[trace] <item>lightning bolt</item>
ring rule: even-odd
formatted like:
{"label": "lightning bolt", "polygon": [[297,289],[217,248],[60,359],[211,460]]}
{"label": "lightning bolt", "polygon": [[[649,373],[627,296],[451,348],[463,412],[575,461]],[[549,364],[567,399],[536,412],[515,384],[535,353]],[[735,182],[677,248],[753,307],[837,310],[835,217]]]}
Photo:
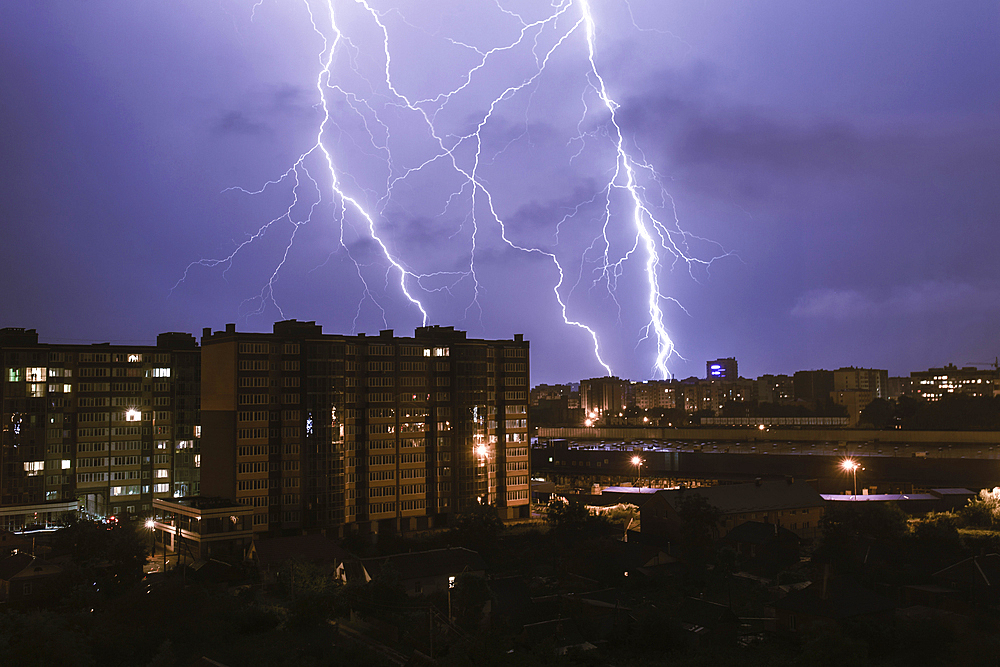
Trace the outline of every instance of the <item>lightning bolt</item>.
{"label": "lightning bolt", "polygon": [[[414,24],[398,7],[381,8],[368,0],[300,0],[311,31],[317,39],[315,87],[318,120],[312,142],[281,175],[253,190],[230,188],[249,197],[284,188],[288,205],[222,257],[189,263],[174,289],[187,280],[194,267],[224,267],[224,275],[243,252],[272,233],[286,235],[283,249],[260,292],[244,302],[246,316],[262,313],[270,304],[284,317],[275,289],[301,228],[308,225],[335,224],[336,249],[329,256],[341,255],[351,262],[362,289],[353,320],[357,330],[364,303],[372,302],[387,325],[387,292],[391,283],[424,325],[430,320],[428,300],[445,296],[464,303],[466,318],[475,310],[482,318],[482,285],[477,268],[483,237],[496,236],[506,247],[550,264],[555,273],[550,292],[564,323],[589,335],[596,361],[610,375],[598,330],[571,312],[580,292],[603,293],[615,303],[621,321],[623,306],[617,296],[619,282],[633,264],[644,275],[645,323],[636,333],[636,347],[650,340],[656,348],[651,370],[660,378],[670,377],[667,362],[677,353],[665,323],[664,304],[680,305],[660,285],[664,273],[682,264],[691,276],[728,254],[722,249],[706,258],[697,258],[690,245],[706,241],[682,230],[674,203],[657,171],[629,137],[599,62],[599,26],[589,0],[555,0],[537,15],[538,8],[516,11],[512,2],[496,1],[494,21],[505,28],[507,38],[452,36]],[[493,169],[512,148],[533,145],[530,109],[556,68],[566,67],[578,62],[581,82],[575,133],[569,138],[570,164],[603,160],[602,175],[554,224],[553,241],[544,244],[502,214],[505,191]],[[449,221],[448,241],[461,244],[452,266],[427,266],[427,257],[408,253],[404,242],[394,238],[394,230],[420,216],[408,209],[409,193],[428,181],[437,182],[442,194],[430,221]],[[447,83],[416,92],[423,82],[410,54],[396,50],[393,34],[403,30],[446,46],[459,64]],[[519,110],[523,118],[505,141],[491,143],[492,134],[503,135],[509,118]],[[261,14],[267,0],[258,0],[250,11],[251,21]],[[353,169],[344,156],[350,147],[355,165],[365,163],[370,170]],[[381,275],[383,289],[372,282]],[[638,27],[626,2],[633,27]]]}

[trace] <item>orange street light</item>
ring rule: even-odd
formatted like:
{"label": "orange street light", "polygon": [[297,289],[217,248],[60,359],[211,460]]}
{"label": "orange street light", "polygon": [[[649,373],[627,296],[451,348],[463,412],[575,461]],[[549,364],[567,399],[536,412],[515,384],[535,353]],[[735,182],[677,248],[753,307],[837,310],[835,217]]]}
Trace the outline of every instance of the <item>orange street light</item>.
{"label": "orange street light", "polygon": [[856,500],[857,492],[857,469],[865,470],[857,462],[849,458],[841,461],[841,468],[846,471],[852,473],[854,484],[854,492],[853,499]]}
{"label": "orange street light", "polygon": [[637,472],[637,484],[640,484],[640,489],[641,487],[640,481],[641,477],[641,467],[643,460],[638,456],[633,456],[630,460],[632,465],[636,466]]}

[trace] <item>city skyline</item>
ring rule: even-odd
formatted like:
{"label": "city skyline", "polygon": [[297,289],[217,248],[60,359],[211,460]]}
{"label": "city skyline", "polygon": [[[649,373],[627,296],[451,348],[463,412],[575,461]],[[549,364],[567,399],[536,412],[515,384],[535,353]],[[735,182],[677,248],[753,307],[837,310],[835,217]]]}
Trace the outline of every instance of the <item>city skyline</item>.
{"label": "city skyline", "polygon": [[[992,256],[1000,191],[998,31],[995,5],[983,2],[875,7],[859,2],[807,7],[776,1],[743,8],[595,2],[565,5],[567,44],[531,93],[499,108],[489,150],[498,209],[517,242],[560,253],[580,287],[566,292],[569,317],[594,327],[612,374],[633,380],[654,379],[656,346],[644,336],[643,263],[624,266],[615,302],[580,254],[594,238],[593,211],[561,230],[560,247],[551,243],[556,226],[569,209],[598,190],[607,146],[571,163],[574,135],[607,136],[607,117],[595,112],[580,127],[581,84],[586,41],[569,17],[593,8],[597,66],[606,78],[623,134],[660,173],[681,228],[692,234],[692,258],[715,263],[665,266],[659,272],[664,324],[679,353],[666,364],[673,377],[701,376],[705,360],[735,356],[745,377],[845,366],[886,368],[895,376],[952,363],[960,367],[995,359],[1000,289]],[[278,273],[291,226],[273,227],[226,266],[186,268],[200,259],[225,256],[288,206],[288,190],[254,198],[231,188],[254,190],[279,177],[315,141],[319,34],[309,27],[306,3],[186,3],[165,7],[8,4],[0,9],[0,85],[9,92],[0,114],[9,141],[0,179],[0,208],[8,241],[0,251],[9,298],[0,326],[35,328],[48,342],[152,341],[160,331],[195,331],[236,321],[241,330],[267,331],[276,319],[315,320],[333,333],[408,331],[421,325],[421,313],[392,287],[400,281],[355,225],[348,242],[358,267],[337,246],[337,207],[329,205],[329,191]],[[452,325],[478,337],[507,338],[522,332],[534,349],[531,385],[563,383],[605,375],[585,330],[562,323],[552,291],[555,270],[548,258],[502,246],[495,226],[482,226],[477,282],[426,282],[427,324]],[[385,24],[405,39],[394,72],[409,93],[451,86],[441,39],[451,36],[484,49],[499,45],[506,29],[493,8],[441,7],[438,15],[385,5]],[[384,206],[376,222],[413,271],[462,270],[452,237],[468,246],[468,215],[422,192],[422,180]],[[340,140],[329,139],[351,194],[378,200],[386,178],[357,148],[358,115],[345,97],[332,115]],[[358,4],[337,3],[346,33],[369,36]],[[485,88],[446,122],[459,129],[462,113],[474,118],[494,92]],[[398,153],[399,168],[412,167],[421,149],[415,138]],[[379,65],[358,43],[359,66],[369,76]],[[627,235],[618,234],[612,251],[627,251]],[[364,272],[374,298],[366,297],[357,277]],[[479,305],[470,307],[473,285],[481,287]],[[514,60],[511,70],[530,71],[530,63]],[[441,173],[438,190],[453,187]],[[486,84],[505,80],[490,72]]]}

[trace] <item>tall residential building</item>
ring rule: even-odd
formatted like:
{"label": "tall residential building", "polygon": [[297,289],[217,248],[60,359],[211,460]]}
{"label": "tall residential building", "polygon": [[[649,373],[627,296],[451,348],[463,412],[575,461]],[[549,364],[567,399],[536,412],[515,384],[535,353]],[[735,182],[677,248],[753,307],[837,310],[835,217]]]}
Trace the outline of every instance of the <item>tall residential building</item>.
{"label": "tall residential building", "polygon": [[738,362],[734,357],[722,358],[706,362],[706,379],[723,379],[734,380],[739,378],[738,369]]}
{"label": "tall residential building", "polygon": [[629,385],[629,381],[614,377],[608,376],[604,377],[581,380],[579,390],[580,406],[588,416],[593,415],[599,416],[606,413],[617,413],[625,409]]}
{"label": "tall residential building", "polygon": [[504,519],[529,516],[529,476],[528,407],[529,345],[519,334],[512,340],[474,340],[450,327],[419,327],[411,338],[395,337],[390,329],[375,336],[325,334],[315,322],[275,322],[272,333],[242,333],[229,324],[224,331],[205,330],[202,340],[203,385],[202,410],[204,429],[202,490],[206,495],[226,497],[253,508],[253,531],[277,535],[324,529],[341,535],[351,532],[404,532],[446,525],[455,515],[492,503]]}
{"label": "tall residential building", "polygon": [[831,394],[834,390],[834,376],[833,371],[823,370],[811,370],[807,371],[798,371],[794,373],[793,379],[794,399],[814,403],[829,400]]}
{"label": "tall residential building", "polygon": [[642,409],[654,409],[659,408],[674,409],[676,405],[677,382],[669,380],[650,380],[639,383],[633,383],[630,388],[635,407]]}
{"label": "tall residential building", "polygon": [[888,391],[888,370],[847,367],[833,371],[834,381],[834,392],[853,391],[871,392],[872,398],[886,398]]}
{"label": "tall residential building", "polygon": [[834,403],[844,406],[847,410],[851,426],[855,426],[859,423],[861,412],[876,398],[886,398],[888,394],[888,370],[847,367],[834,371],[834,389],[830,396]]}
{"label": "tall residential building", "polygon": [[6,327],[0,331],[0,355],[3,365],[0,435],[0,527],[18,527],[57,519],[78,510],[93,516],[151,514],[152,500],[199,493],[199,435],[200,359],[196,339],[187,333],[160,333],[155,346],[97,344],[77,345],[39,343],[37,331]]}
{"label": "tall residential building", "polygon": [[757,387],[758,399],[760,402],[775,403],[788,403],[795,400],[794,391],[794,382],[792,377],[787,375],[772,375],[768,374],[757,378]]}

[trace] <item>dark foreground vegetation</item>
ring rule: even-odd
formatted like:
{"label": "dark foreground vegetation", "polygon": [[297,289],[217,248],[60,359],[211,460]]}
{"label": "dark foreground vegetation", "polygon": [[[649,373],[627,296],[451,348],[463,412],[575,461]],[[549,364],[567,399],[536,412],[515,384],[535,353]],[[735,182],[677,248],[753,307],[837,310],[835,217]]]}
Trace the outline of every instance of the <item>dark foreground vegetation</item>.
{"label": "dark foreground vegetation", "polygon": [[[956,563],[1000,550],[1000,493],[986,492],[958,513],[909,518],[893,504],[837,503],[828,508],[820,541],[797,554],[774,553],[768,562],[748,558],[712,538],[717,512],[698,502],[682,508],[686,523],[668,547],[621,541],[634,514],[627,505],[605,517],[592,516],[578,504],[552,504],[544,522],[505,528],[489,509],[463,518],[451,530],[414,540],[353,538],[342,546],[360,557],[461,545],[479,552],[486,562],[487,578],[459,576],[451,595],[408,596],[391,568],[367,583],[356,578],[345,584],[327,570],[301,562],[290,563],[266,586],[255,571],[241,562],[143,576],[145,534],[131,525],[108,529],[83,523],[56,535],[49,555],[69,554],[79,564],[58,595],[44,607],[0,610],[0,665],[82,667],[187,667],[204,655],[228,667],[372,665],[390,664],[505,665],[835,666],[995,665],[1000,654],[999,593],[986,587],[955,590],[947,605],[932,606],[907,603],[907,591],[935,591],[935,574]],[[874,593],[897,608],[887,615],[850,614],[789,633],[775,626],[776,602],[810,581],[851,592],[860,606]],[[656,552],[668,555],[654,566],[639,564]]]}

